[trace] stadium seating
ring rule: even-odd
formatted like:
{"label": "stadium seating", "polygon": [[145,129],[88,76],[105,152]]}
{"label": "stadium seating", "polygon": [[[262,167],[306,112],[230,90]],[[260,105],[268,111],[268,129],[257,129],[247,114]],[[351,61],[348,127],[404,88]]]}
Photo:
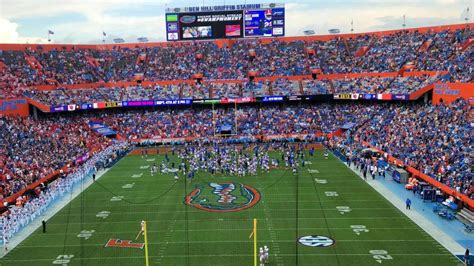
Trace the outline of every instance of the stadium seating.
{"label": "stadium seating", "polygon": [[[465,41],[474,37],[473,29],[467,28],[462,30],[437,32],[399,31],[390,35],[378,36],[369,34],[347,39],[336,38],[326,41],[293,41],[287,42],[275,40],[265,44],[256,40],[235,40],[231,47],[218,48],[214,42],[187,43],[182,45],[170,45],[166,47],[136,48],[118,48],[110,50],[76,49],[55,49],[47,51],[40,49],[28,49],[24,51],[1,51],[0,59],[6,66],[7,73],[12,74],[28,85],[49,84],[76,84],[103,81],[109,82],[133,80],[136,74],[143,75],[144,81],[163,80],[177,80],[190,79],[194,73],[202,73],[205,78],[211,80],[234,79],[245,79],[249,71],[254,70],[262,77],[281,76],[310,75],[312,67],[321,69],[323,74],[340,73],[385,72],[396,72],[409,64],[409,69],[439,71],[449,71],[451,80],[468,81],[472,79],[472,46],[464,50],[460,48]],[[311,57],[305,53],[309,46],[316,52]],[[254,50],[255,56],[249,55],[249,50]],[[202,58],[197,58],[195,54],[201,54]]]}
{"label": "stadium seating", "polygon": [[27,185],[34,182],[56,170],[58,170],[82,156],[102,149],[108,145],[110,141],[92,132],[86,122],[86,121],[78,117],[74,118],[59,117],[37,120],[30,118],[0,117],[0,134],[2,138],[0,145],[0,172],[1,186],[0,197],[4,198],[22,189]]}

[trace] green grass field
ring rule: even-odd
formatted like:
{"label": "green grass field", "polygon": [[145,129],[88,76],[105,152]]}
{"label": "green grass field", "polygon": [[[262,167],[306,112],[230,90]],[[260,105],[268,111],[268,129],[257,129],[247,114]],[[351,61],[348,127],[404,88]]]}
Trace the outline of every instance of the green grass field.
{"label": "green grass field", "polygon": [[[260,174],[256,177],[234,177],[214,176],[201,173],[190,183],[182,178],[176,183],[171,174],[150,176],[150,171],[140,167],[153,164],[140,156],[127,156],[50,220],[45,235],[39,229],[0,261],[0,265],[145,265],[144,249],[105,246],[109,239],[131,240],[143,244],[143,238],[135,239],[140,227],[140,220],[147,220],[150,265],[253,265],[253,243],[250,237],[253,217],[258,219],[258,246],[267,245],[270,249],[270,265],[460,265],[458,260],[332,155],[327,161],[319,151],[314,157],[307,157],[313,163],[300,170],[297,177],[288,170],[282,169]],[[259,191],[261,198],[253,207],[235,212],[209,212],[184,204],[186,195],[192,192],[197,185],[207,189],[210,182],[223,183],[245,184]],[[334,245],[327,247],[311,247],[298,243],[298,238],[310,235],[326,236],[335,240]],[[209,204],[217,198],[203,192]],[[237,203],[243,202],[242,193],[235,192]],[[152,157],[159,164],[163,160],[161,156]]]}

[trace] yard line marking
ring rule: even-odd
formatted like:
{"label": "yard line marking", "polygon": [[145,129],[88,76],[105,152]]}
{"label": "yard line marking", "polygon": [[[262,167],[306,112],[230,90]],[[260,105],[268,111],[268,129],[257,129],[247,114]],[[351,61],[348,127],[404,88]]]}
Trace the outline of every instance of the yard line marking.
{"label": "yard line marking", "polygon": [[[168,241],[148,242],[149,245],[159,245],[164,243],[167,244],[187,244],[185,243],[194,244],[200,244],[223,243],[251,243],[251,240],[246,239],[242,240],[211,240],[205,241],[207,240],[183,241]],[[359,239],[355,239],[339,240],[338,238],[337,242],[357,242],[355,243],[364,242],[433,242],[430,240],[404,240],[396,239],[392,240],[380,239],[379,240],[373,239],[367,239],[363,240]],[[103,246],[103,243],[97,243],[95,244],[70,244],[62,245],[64,244],[52,245],[41,245],[37,246],[33,245],[29,245],[19,246],[19,248],[40,248],[63,247],[82,247],[91,246],[89,247],[98,246]],[[285,243],[294,243],[294,240],[279,240],[276,242]]]}
{"label": "yard line marking", "polygon": [[[158,257],[157,262],[159,264],[161,264],[163,257],[168,246],[171,241],[173,232],[173,229],[175,225],[177,220],[175,218],[168,226],[166,232],[165,237],[164,235],[163,242],[164,240],[165,244],[161,245],[160,249],[158,253]],[[173,217],[176,218],[177,214]]]}
{"label": "yard line marking", "polygon": [[270,233],[270,238],[272,243],[271,243],[274,255],[276,259],[277,265],[284,265],[283,263],[283,259],[279,256],[280,250],[279,244],[278,244],[275,231],[273,229],[273,225],[271,213],[268,210],[268,205],[264,201],[263,203],[264,209],[264,213],[266,218],[265,222],[266,222],[268,226],[268,230]]}

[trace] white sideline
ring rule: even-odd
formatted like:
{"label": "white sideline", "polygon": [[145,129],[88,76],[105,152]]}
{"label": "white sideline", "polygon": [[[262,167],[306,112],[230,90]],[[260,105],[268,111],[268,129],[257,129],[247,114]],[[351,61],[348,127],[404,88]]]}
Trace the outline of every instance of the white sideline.
{"label": "white sideline", "polygon": [[[0,250],[0,258],[2,258],[32,234],[39,228],[42,226],[42,219],[47,221],[50,219],[63,208],[78,196],[82,192],[80,184],[79,182],[73,186],[72,192],[66,193],[64,194],[62,199],[57,202],[53,203],[53,208],[49,208],[41,215],[37,217],[34,221],[29,224],[18,233],[11,238],[7,246],[9,251],[5,251],[3,247]],[[92,175],[90,175],[83,178],[85,179],[83,189],[87,189],[93,182]],[[107,168],[109,169],[98,171],[96,175],[96,181],[110,169],[111,168]]]}
{"label": "white sideline", "polygon": [[[447,234],[441,230],[434,224],[416,210],[414,209],[406,210],[405,206],[405,202],[399,199],[393,192],[377,182],[371,182],[370,178],[367,178],[367,184],[373,188],[393,205],[421,228],[434,239],[451,253],[456,256],[457,255],[464,255],[465,248],[463,247]],[[363,180],[363,174],[354,167],[350,167],[345,163],[343,162],[345,166],[352,170],[355,173]]]}

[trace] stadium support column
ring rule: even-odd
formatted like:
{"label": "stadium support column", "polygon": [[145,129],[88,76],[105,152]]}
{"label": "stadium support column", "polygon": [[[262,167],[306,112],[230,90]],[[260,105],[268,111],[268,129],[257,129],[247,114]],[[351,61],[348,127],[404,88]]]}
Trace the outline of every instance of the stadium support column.
{"label": "stadium support column", "polygon": [[32,110],[33,112],[33,116],[34,120],[37,120],[38,119],[37,108],[33,106]]}

